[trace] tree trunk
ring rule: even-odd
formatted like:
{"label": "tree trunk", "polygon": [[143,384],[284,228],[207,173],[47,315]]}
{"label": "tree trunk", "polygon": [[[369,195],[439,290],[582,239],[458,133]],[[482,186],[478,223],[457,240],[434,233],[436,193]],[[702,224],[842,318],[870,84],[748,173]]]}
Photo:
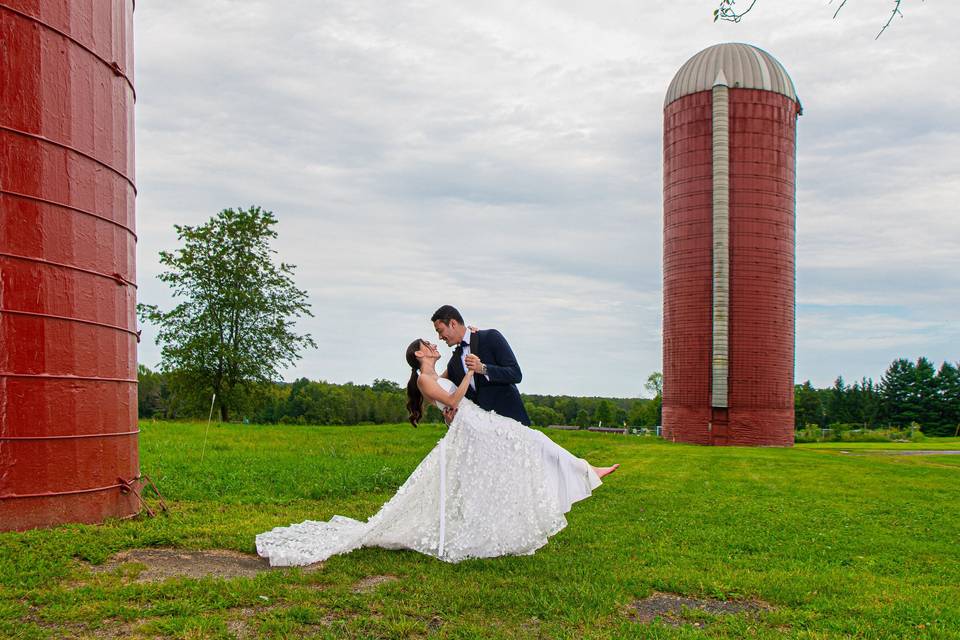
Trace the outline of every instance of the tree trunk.
{"label": "tree trunk", "polygon": [[221,402],[220,407],[221,422],[225,423],[228,422],[228,414],[229,412],[228,407],[225,403]]}

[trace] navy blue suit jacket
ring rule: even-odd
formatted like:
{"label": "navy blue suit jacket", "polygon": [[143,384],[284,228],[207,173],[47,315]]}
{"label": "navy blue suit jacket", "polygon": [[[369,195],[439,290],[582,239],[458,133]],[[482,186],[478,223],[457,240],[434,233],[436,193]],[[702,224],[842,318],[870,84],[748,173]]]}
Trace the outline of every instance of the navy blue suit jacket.
{"label": "navy blue suit jacket", "polygon": [[[522,373],[518,363],[507,341],[499,331],[491,329],[468,334],[472,352],[488,367],[486,376],[475,374],[473,379],[477,389],[469,388],[466,396],[483,409],[510,417],[526,425],[531,424],[516,385],[522,381]],[[465,374],[461,358],[463,349],[459,346],[454,352],[447,366],[447,376],[454,384],[459,385]]]}

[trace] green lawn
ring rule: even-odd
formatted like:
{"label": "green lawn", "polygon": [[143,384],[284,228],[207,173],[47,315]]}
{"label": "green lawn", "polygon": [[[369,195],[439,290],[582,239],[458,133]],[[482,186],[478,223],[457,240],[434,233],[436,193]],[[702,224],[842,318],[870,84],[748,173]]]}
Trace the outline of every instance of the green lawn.
{"label": "green lawn", "polygon": [[[141,423],[141,468],[152,477],[172,508],[171,516],[0,535],[0,636],[18,638],[115,637],[624,638],[960,638],[960,456],[892,456],[887,449],[960,449],[960,438],[899,445],[848,443],[804,445],[789,449],[708,448],[665,443],[650,439],[583,432],[547,431],[562,446],[598,464],[624,463],[590,499],[574,506],[567,528],[533,556],[474,561],[451,565],[411,552],[365,549],[330,560],[318,571],[275,570],[248,579],[176,578],[157,583],[137,583],[138,564],[101,574],[90,569],[123,549],[151,547],[253,551],[254,534],[279,525],[340,514],[364,519],[375,512],[443,434],[442,427],[376,426],[366,427],[212,426],[202,464],[203,424]],[[641,624],[629,619],[629,604],[656,591],[724,599],[760,599],[774,608],[761,613],[715,616],[689,611],[685,625]],[[385,575],[398,578],[361,593],[353,588],[362,578]]]}

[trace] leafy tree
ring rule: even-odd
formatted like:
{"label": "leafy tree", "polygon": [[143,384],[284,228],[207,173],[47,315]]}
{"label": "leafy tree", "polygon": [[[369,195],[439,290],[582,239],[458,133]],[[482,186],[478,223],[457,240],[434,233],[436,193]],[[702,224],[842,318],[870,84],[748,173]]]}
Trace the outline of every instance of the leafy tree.
{"label": "leafy tree", "polygon": [[658,395],[646,405],[647,413],[645,421],[646,426],[655,426],[662,425],[662,395]]}
{"label": "leafy tree", "polygon": [[156,417],[164,417],[162,390],[164,383],[163,375],[152,371],[142,363],[138,367],[138,414],[139,418]]}
{"label": "leafy tree", "polygon": [[795,396],[794,400],[795,412],[795,425],[797,429],[802,429],[811,424],[822,425],[826,424],[825,419],[824,410],[818,393],[809,379],[802,384],[795,386]]}
{"label": "leafy tree", "polygon": [[661,372],[654,372],[649,375],[645,384],[646,391],[654,394],[653,402],[647,406],[647,410],[652,413],[647,416],[644,423],[647,426],[662,425],[662,406],[663,384],[663,377]]}
{"label": "leafy tree", "polygon": [[386,392],[398,392],[402,391],[401,385],[391,380],[376,378],[372,385],[372,390],[379,393]]}
{"label": "leafy tree", "polygon": [[663,389],[663,377],[661,372],[654,372],[649,375],[644,386],[647,391],[655,395],[662,395]]}
{"label": "leafy tree", "polygon": [[563,416],[555,410],[549,407],[528,402],[525,405],[532,424],[535,426],[546,427],[546,426],[563,424],[564,420]]}
{"label": "leafy tree", "polygon": [[[205,416],[203,399],[184,380],[177,372],[170,373],[156,372],[143,365],[138,365],[138,414],[140,418],[149,418],[170,419]],[[205,406],[209,409],[209,397]]]}
{"label": "leafy tree", "polygon": [[563,417],[563,424],[571,425],[576,424],[576,418],[578,409],[576,401],[572,398],[564,396],[556,400],[553,408],[559,412]]}
{"label": "leafy tree", "polygon": [[612,425],[625,426],[627,422],[628,411],[627,408],[617,405],[611,403],[613,413],[610,421]]}
{"label": "leafy tree", "polygon": [[277,221],[273,213],[255,206],[248,209],[224,209],[201,226],[175,226],[182,247],[173,253],[161,251],[160,262],[168,269],[158,277],[171,287],[174,297],[183,300],[170,311],[163,311],[154,305],[137,305],[141,318],[159,326],[158,340],[162,347],[162,371],[175,371],[197,390],[216,394],[222,420],[226,421],[253,384],[277,378],[279,369],[296,361],[302,348],[316,345],[309,335],[299,335],[293,331],[294,318],[311,315],[305,292],[296,287],[292,278],[294,266],[284,263],[274,264],[270,241],[278,237],[273,228]]}
{"label": "leafy tree", "polygon": [[614,416],[614,411],[613,406],[609,401],[604,399],[597,403],[593,417],[593,422],[597,424],[609,426]]}
{"label": "leafy tree", "polygon": [[587,427],[591,425],[590,415],[586,409],[580,409],[577,414],[575,418],[575,425],[582,427]]}
{"label": "leafy tree", "polygon": [[252,413],[252,420],[257,423],[279,423],[285,414],[289,392],[289,385],[281,384],[259,385],[259,391],[257,395],[257,402]]}

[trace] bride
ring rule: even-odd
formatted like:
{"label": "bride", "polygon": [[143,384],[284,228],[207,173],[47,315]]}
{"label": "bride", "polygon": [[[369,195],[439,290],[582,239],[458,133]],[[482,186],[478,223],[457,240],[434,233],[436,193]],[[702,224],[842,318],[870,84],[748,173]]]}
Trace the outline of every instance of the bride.
{"label": "bride", "polygon": [[600,479],[620,466],[597,468],[574,456],[541,433],[507,417],[485,411],[465,397],[473,372],[469,370],[458,388],[435,371],[440,355],[435,344],[417,339],[406,350],[406,359],[412,370],[407,390],[410,421],[415,427],[423,415],[424,397],[442,408],[458,409],[445,435],[388,502],[365,523],[338,515],[326,522],[310,521],[274,529],[256,536],[256,550],[274,566],[308,565],[367,545],[395,549],[410,549],[453,563],[469,558],[532,554],[567,524],[565,516],[572,504],[589,496],[601,483]]}

